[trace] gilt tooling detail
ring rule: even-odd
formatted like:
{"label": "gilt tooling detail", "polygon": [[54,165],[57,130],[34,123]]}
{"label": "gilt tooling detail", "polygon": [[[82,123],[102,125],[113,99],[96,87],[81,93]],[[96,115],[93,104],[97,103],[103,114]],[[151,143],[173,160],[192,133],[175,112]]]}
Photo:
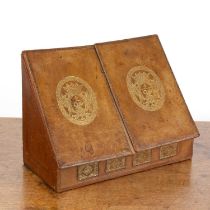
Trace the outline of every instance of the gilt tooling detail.
{"label": "gilt tooling detail", "polygon": [[151,149],[147,149],[149,150],[144,150],[138,153],[134,156],[133,165],[136,166],[141,164],[145,164],[146,163],[151,162],[152,157],[152,153]]}
{"label": "gilt tooling detail", "polygon": [[165,99],[165,91],[162,83],[160,79],[154,71],[145,66],[136,66],[132,68],[128,71],[128,72],[126,80],[129,93],[134,102],[141,108],[147,111],[154,111],[158,110],[163,106]]}
{"label": "gilt tooling detail", "polygon": [[160,159],[163,159],[171,157],[176,155],[177,153],[177,145],[179,144],[175,143],[172,143],[174,144],[165,145],[160,148]]}
{"label": "gilt tooling detail", "polygon": [[87,82],[80,78],[75,76],[68,76],[58,82],[56,92],[56,96],[59,108],[65,118],[71,122],[78,125],[85,125],[89,124],[95,119],[97,112],[97,103],[95,93]]}
{"label": "gilt tooling detail", "polygon": [[109,172],[125,168],[125,165],[126,161],[125,157],[120,157],[118,158],[107,160],[106,168],[106,172]]}
{"label": "gilt tooling detail", "polygon": [[98,162],[92,162],[94,163],[90,163],[78,166],[78,180],[82,180],[92,177],[98,176]]}

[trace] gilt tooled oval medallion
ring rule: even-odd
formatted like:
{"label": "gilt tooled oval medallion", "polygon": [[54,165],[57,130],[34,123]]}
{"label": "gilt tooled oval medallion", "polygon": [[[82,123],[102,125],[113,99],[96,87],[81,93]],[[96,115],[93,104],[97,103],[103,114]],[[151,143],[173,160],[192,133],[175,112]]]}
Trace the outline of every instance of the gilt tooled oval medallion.
{"label": "gilt tooled oval medallion", "polygon": [[141,108],[147,111],[154,111],[158,110],[163,106],[165,99],[165,91],[162,83],[160,79],[156,73],[152,70],[145,66],[136,66],[132,68],[128,71],[128,72],[126,80],[129,93],[134,102]]}
{"label": "gilt tooled oval medallion", "polygon": [[63,79],[57,84],[56,95],[58,105],[60,110],[65,118],[71,122],[78,125],[87,125],[91,123],[95,118],[97,113],[97,103],[95,93],[87,82],[80,78],[75,76],[68,76]]}

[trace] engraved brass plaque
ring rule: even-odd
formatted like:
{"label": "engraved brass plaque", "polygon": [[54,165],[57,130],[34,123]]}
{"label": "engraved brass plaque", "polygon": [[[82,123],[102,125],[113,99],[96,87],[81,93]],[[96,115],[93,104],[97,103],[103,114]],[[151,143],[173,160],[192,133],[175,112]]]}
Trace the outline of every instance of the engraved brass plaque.
{"label": "engraved brass plaque", "polygon": [[154,111],[158,110],[163,106],[165,99],[165,91],[162,83],[160,79],[154,71],[145,66],[136,66],[132,68],[128,71],[128,72],[126,80],[129,93],[134,102],[141,108],[147,111]]}
{"label": "engraved brass plaque", "polygon": [[95,163],[90,163],[78,166],[78,180],[85,180],[85,179],[93,177],[98,176],[98,162],[93,162]]}
{"label": "engraved brass plaque", "polygon": [[95,119],[97,112],[97,104],[96,97],[94,92],[87,82],[78,77],[73,76],[69,76],[67,77],[66,77],[57,84],[56,95],[58,105],[60,110],[64,117],[72,123],[79,125],[86,125],[90,123]]}
{"label": "engraved brass plaque", "polygon": [[107,160],[106,165],[106,172],[110,172],[121,169],[125,168],[125,162],[126,158],[124,157],[120,157],[118,158]]}
{"label": "engraved brass plaque", "polygon": [[177,143],[173,143],[173,144],[162,146],[160,149],[160,159],[163,159],[171,157],[176,155],[177,153]]}
{"label": "engraved brass plaque", "polygon": [[146,163],[151,162],[152,153],[151,149],[147,149],[149,150],[144,150],[140,152],[135,155],[133,161],[133,165],[136,166],[141,164],[145,164]]}

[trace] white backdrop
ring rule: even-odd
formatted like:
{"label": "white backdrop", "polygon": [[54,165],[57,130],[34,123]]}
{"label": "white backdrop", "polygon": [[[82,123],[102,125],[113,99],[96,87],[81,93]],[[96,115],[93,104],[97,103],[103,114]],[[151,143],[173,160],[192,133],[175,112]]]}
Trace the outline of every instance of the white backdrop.
{"label": "white backdrop", "polygon": [[92,44],[98,42],[135,37],[153,34],[158,34],[183,94],[194,119],[197,120],[210,120],[210,52],[210,11],[209,0],[179,0],[170,1],[166,0],[127,0],[123,1],[111,0],[100,1],[86,0],[65,1],[41,0],[32,1],[24,0],[8,0],[4,1],[0,0],[0,116],[6,117],[8,116],[21,117],[21,78],[20,55],[22,50],[29,49],[64,47]]}

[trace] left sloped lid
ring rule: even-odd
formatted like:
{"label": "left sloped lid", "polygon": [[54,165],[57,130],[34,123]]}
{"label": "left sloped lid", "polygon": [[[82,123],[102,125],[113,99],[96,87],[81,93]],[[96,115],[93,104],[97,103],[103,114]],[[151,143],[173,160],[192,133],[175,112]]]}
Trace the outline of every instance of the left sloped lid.
{"label": "left sloped lid", "polygon": [[57,160],[61,167],[66,167],[91,161],[95,161],[127,155],[133,153],[132,147],[112,97],[101,69],[95,50],[93,46],[58,49],[43,50],[23,51],[23,57],[27,65],[31,81],[36,89],[37,98],[40,102],[50,137],[51,143],[55,151]]}

